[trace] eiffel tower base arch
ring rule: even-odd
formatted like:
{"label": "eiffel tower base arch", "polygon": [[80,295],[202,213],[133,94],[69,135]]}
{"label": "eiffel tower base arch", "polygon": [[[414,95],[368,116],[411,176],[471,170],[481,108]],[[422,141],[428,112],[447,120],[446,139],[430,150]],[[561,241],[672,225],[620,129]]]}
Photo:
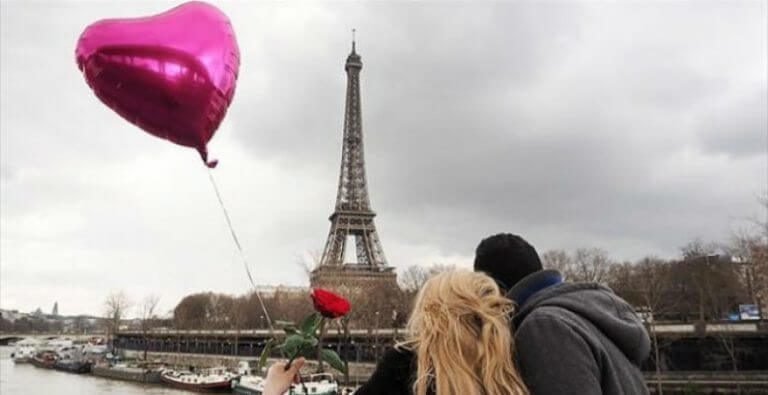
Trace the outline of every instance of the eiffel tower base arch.
{"label": "eiffel tower base arch", "polygon": [[318,267],[311,272],[310,279],[310,284],[312,288],[322,288],[336,291],[343,294],[350,291],[355,291],[381,287],[393,289],[398,287],[395,271],[393,267],[387,267],[382,270],[376,271],[372,270],[368,267],[361,265],[345,264],[343,265],[324,265]]}

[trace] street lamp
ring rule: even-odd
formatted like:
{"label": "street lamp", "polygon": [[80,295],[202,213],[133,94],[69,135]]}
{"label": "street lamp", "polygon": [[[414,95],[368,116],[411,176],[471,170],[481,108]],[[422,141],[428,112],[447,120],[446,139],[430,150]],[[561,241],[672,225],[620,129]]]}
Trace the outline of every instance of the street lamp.
{"label": "street lamp", "polygon": [[379,357],[378,341],[379,327],[379,315],[380,315],[379,311],[375,311],[375,328],[374,339],[375,341],[374,346],[375,356],[375,360],[378,361]]}

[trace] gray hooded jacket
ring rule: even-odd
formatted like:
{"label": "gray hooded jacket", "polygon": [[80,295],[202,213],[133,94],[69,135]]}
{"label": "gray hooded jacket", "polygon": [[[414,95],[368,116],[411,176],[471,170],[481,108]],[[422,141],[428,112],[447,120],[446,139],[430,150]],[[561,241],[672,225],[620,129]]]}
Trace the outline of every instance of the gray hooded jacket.
{"label": "gray hooded jacket", "polygon": [[518,302],[518,309],[513,319],[515,330],[517,360],[525,381],[533,395],[586,394],[649,394],[638,365],[649,356],[650,344],[647,332],[632,307],[606,287],[596,284],[585,283],[581,284],[563,283],[559,272],[548,270],[529,275],[509,291],[508,297]]}

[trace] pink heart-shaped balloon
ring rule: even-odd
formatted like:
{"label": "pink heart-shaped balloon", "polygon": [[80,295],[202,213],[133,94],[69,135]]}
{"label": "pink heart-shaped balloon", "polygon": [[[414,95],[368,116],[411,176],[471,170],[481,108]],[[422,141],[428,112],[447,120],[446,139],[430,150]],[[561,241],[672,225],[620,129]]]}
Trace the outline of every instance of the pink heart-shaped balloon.
{"label": "pink heart-shaped balloon", "polygon": [[87,27],[78,41],[76,52],[77,64],[97,97],[124,118],[150,133],[178,144],[196,148],[209,167],[215,167],[216,161],[208,161],[206,147],[226,113],[234,94],[239,67],[239,52],[234,32],[228,17],[214,6],[200,2],[189,2],[158,15],[142,18],[101,20]]}

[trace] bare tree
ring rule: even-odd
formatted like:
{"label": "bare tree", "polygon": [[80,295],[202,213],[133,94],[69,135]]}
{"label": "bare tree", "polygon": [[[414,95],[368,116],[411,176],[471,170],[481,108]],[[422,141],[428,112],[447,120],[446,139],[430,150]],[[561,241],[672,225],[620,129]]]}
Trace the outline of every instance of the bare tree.
{"label": "bare tree", "polygon": [[654,257],[647,257],[636,263],[633,279],[637,292],[635,293],[645,313],[645,322],[653,344],[653,353],[656,377],[657,394],[663,394],[661,379],[662,364],[661,357],[661,349],[668,344],[661,344],[653,325],[657,317],[661,316],[674,308],[676,299],[671,293],[669,270],[669,263]]}
{"label": "bare tree", "polygon": [[759,244],[753,245],[751,254],[752,264],[751,263],[754,298],[758,306],[758,311],[762,317],[766,317],[765,310],[768,309],[768,240],[764,240]]}
{"label": "bare tree", "polygon": [[209,301],[209,307],[207,321],[209,328],[214,329],[229,329],[233,311],[234,302],[234,298],[230,295],[218,293],[208,293]]}
{"label": "bare tree", "polygon": [[420,265],[412,265],[403,270],[398,279],[400,284],[400,285],[404,291],[411,293],[416,293],[426,282],[430,276],[428,268]]}
{"label": "bare tree", "polygon": [[696,238],[680,248],[684,260],[691,260],[708,256],[712,256],[716,254],[719,248],[718,244],[714,242],[705,242],[700,238]]}
{"label": "bare tree", "polygon": [[761,316],[764,308],[764,302],[768,296],[768,241],[758,233],[745,230],[740,230],[733,233],[729,243],[724,246],[724,250],[727,251],[742,268],[741,274],[748,293],[749,303],[754,304],[758,307],[758,312]]}
{"label": "bare tree", "polygon": [[406,295],[412,298],[432,276],[444,272],[456,269],[455,265],[450,265],[435,263],[428,267],[419,265],[412,265],[406,268],[401,274],[398,279],[400,287],[404,291]]}
{"label": "bare tree", "polygon": [[229,318],[229,323],[230,329],[235,329],[235,337],[232,349],[231,351],[233,355],[238,355],[238,349],[241,329],[243,329],[248,319],[247,315],[249,310],[248,305],[248,298],[245,296],[240,296],[232,299],[231,309],[228,314]]}
{"label": "bare tree", "polygon": [[640,306],[640,301],[637,300],[637,292],[635,280],[635,265],[630,262],[622,262],[611,265],[607,275],[606,283],[615,293],[630,303],[636,306]]}
{"label": "bare tree", "polygon": [[202,329],[209,317],[210,303],[209,293],[197,293],[186,296],[178,303],[173,312],[174,321],[177,329],[184,329],[189,328],[198,329]]}
{"label": "bare tree", "polygon": [[732,233],[730,241],[722,248],[729,254],[741,265],[742,269],[743,280],[749,295],[749,303],[756,305],[760,317],[764,317],[764,310],[768,308],[768,190],[756,197],[760,207],[763,212],[748,219],[749,227],[740,229]]}
{"label": "bare tree", "polygon": [[149,338],[149,333],[153,327],[156,319],[157,319],[156,312],[160,298],[156,295],[149,295],[144,298],[139,306],[138,315],[140,319],[140,323],[144,345],[143,359],[146,361],[147,357]]}
{"label": "bare tree", "polygon": [[580,248],[574,252],[569,271],[568,269],[569,278],[576,282],[593,282],[602,283],[607,280],[607,275],[610,269],[611,262],[607,252],[599,248]]}
{"label": "bare tree", "polygon": [[590,282],[605,283],[611,280],[612,262],[607,252],[600,248],[582,248],[576,249],[571,255],[564,250],[558,249],[550,250],[541,255],[542,263],[545,269],[554,269],[559,271],[566,279],[576,282]]}
{"label": "bare tree", "polygon": [[[690,298],[696,299],[700,320],[724,320],[738,311],[737,306],[745,300],[749,299],[748,293],[743,285],[741,265],[730,256],[716,255],[717,249],[715,243],[704,243],[697,239],[681,248],[684,259],[676,265],[682,270],[685,280],[693,284],[695,292]],[[723,348],[734,372],[738,371],[738,361],[740,354],[736,341],[732,333],[726,331],[713,334]],[[711,356],[716,357],[717,353]]]}
{"label": "bare tree", "polygon": [[760,306],[760,301],[757,295],[760,290],[756,289],[765,286],[760,282],[756,283],[754,278],[760,274],[759,266],[764,263],[760,255],[762,240],[761,236],[751,234],[744,230],[741,230],[733,233],[729,243],[724,246],[724,249],[743,269],[741,273],[743,277],[743,281],[747,288],[750,303]]}
{"label": "bare tree", "polygon": [[129,299],[122,290],[109,294],[104,303],[108,340],[114,348],[114,336],[119,330],[121,320],[124,318],[130,308],[131,303]]}
{"label": "bare tree", "polygon": [[[703,305],[707,306],[713,319],[722,319],[736,312],[735,307],[748,296],[741,284],[738,265],[729,259],[714,260],[710,257],[705,257],[708,266],[706,276],[696,276],[700,282],[703,278],[706,283],[700,286],[704,293],[704,300]],[[738,364],[741,353],[737,343],[737,338],[731,333],[725,331],[712,334],[720,344],[731,366],[732,372],[738,372],[739,368]],[[741,394],[741,387],[737,384],[737,391]],[[714,358],[718,353],[713,353]]]}
{"label": "bare tree", "polygon": [[681,284],[679,288],[689,283],[693,292],[682,298],[697,305],[699,320],[704,321],[708,319],[720,320],[725,319],[734,311],[734,307],[748,298],[746,290],[742,283],[741,269],[740,265],[732,260],[730,256],[716,254],[717,248],[715,243],[704,243],[697,239],[687,244],[681,248],[684,259],[675,265],[676,281]]}

